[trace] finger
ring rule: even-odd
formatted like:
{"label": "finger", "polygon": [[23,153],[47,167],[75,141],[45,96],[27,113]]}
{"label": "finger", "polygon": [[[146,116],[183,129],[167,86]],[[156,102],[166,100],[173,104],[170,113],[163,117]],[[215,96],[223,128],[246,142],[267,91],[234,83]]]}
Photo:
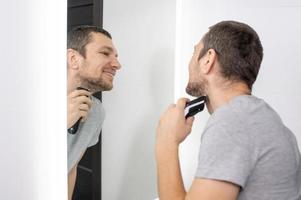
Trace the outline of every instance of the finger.
{"label": "finger", "polygon": [[193,115],[192,117],[188,117],[186,120],[186,124],[190,126],[192,126],[195,118],[194,117]]}
{"label": "finger", "polygon": [[79,106],[79,110],[88,112],[90,110],[90,106],[89,105],[84,103],[85,104],[80,104]]}
{"label": "finger", "polygon": [[87,104],[90,108],[92,104],[92,100],[88,97],[84,96],[80,96],[75,99],[78,105],[85,104]]}
{"label": "finger", "polygon": [[88,112],[86,111],[81,111],[79,112],[80,116],[81,117],[83,118],[81,119],[86,119],[88,114]]}
{"label": "finger", "polygon": [[184,109],[186,105],[186,103],[190,100],[186,98],[181,98],[179,99],[178,99],[177,103],[177,107]]}
{"label": "finger", "polygon": [[160,118],[161,119],[169,112],[171,112],[169,111],[175,107],[175,104],[171,104],[161,113]]}
{"label": "finger", "polygon": [[84,90],[76,90],[72,91],[69,95],[70,95],[70,98],[75,98],[79,96],[85,96],[89,97],[93,94],[91,92]]}
{"label": "finger", "polygon": [[167,109],[166,109],[164,114],[169,112],[177,106],[174,104],[170,104]]}
{"label": "finger", "polygon": [[81,120],[81,122],[85,122],[87,119],[87,117],[83,117]]}

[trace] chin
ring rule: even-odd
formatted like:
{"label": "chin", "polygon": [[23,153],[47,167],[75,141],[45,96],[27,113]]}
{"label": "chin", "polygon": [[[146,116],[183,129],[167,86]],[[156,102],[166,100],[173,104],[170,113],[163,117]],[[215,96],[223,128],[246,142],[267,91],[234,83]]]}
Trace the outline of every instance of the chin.
{"label": "chin", "polygon": [[113,89],[113,84],[105,84],[107,85],[103,85],[102,88],[103,91],[109,91]]}
{"label": "chin", "polygon": [[98,91],[108,91],[112,90],[113,86],[113,83],[110,81],[105,80],[101,80],[99,81],[94,83],[94,89]]}
{"label": "chin", "polygon": [[106,88],[102,91],[109,91],[113,89],[113,86],[109,88]]}

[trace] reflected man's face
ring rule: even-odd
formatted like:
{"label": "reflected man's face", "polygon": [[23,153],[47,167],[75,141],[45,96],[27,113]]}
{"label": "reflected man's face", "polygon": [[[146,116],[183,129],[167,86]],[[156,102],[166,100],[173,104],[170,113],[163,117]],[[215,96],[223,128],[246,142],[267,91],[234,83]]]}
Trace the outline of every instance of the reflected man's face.
{"label": "reflected man's face", "polygon": [[206,80],[203,76],[201,72],[201,68],[203,63],[203,57],[201,58],[199,58],[201,52],[204,46],[202,41],[200,41],[194,48],[194,52],[189,64],[189,80],[188,84],[186,88],[186,91],[189,95],[197,97],[206,95],[205,89],[206,85]]}
{"label": "reflected man's face", "polygon": [[84,87],[89,88],[92,92],[103,91],[111,90],[113,87],[113,83],[114,77],[116,73],[121,67],[121,66],[117,58],[118,56],[117,51],[113,44],[111,39],[104,35],[100,33],[91,33],[92,38],[90,42],[85,46],[85,57],[83,57],[79,70],[79,77],[81,82],[81,86]]}

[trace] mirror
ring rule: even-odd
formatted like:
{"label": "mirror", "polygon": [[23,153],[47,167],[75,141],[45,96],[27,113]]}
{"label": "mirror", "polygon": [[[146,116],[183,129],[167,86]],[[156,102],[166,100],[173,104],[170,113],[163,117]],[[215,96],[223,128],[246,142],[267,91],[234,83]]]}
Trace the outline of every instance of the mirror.
{"label": "mirror", "polygon": [[[76,181],[74,187],[73,196],[73,200],[78,200],[82,199],[89,200],[97,200],[101,199],[101,142],[99,142],[97,144],[87,149],[81,160],[78,164],[77,171],[77,176]],[[83,25],[93,25],[97,26],[102,27],[102,12],[103,0],[68,0],[68,32],[78,26]],[[94,97],[98,98],[101,102],[102,99],[101,92],[96,92],[98,93],[94,93]],[[75,147],[70,147],[68,141],[68,148],[72,149]],[[101,141],[101,133],[98,140]],[[69,152],[67,157],[70,157]],[[70,188],[70,182],[69,185]]]}

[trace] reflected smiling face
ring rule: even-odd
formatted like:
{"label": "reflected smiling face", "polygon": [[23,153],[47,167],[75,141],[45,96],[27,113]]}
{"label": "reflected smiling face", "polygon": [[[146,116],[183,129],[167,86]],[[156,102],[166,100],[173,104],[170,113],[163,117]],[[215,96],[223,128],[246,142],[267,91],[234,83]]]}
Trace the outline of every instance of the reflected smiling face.
{"label": "reflected smiling face", "polygon": [[91,40],[85,47],[85,57],[82,57],[78,73],[79,78],[81,86],[84,87],[89,88],[92,92],[103,91],[111,90],[113,87],[113,80],[116,73],[121,67],[121,66],[117,58],[118,56],[117,52],[113,44],[111,39],[104,35],[100,33],[91,33]]}
{"label": "reflected smiling face", "polygon": [[204,61],[203,59],[204,55],[202,58],[199,58],[201,52],[204,46],[202,41],[200,41],[194,48],[194,52],[189,64],[189,80],[188,84],[186,88],[186,91],[189,95],[197,97],[206,95],[205,89],[207,80],[203,77],[201,70]]}

